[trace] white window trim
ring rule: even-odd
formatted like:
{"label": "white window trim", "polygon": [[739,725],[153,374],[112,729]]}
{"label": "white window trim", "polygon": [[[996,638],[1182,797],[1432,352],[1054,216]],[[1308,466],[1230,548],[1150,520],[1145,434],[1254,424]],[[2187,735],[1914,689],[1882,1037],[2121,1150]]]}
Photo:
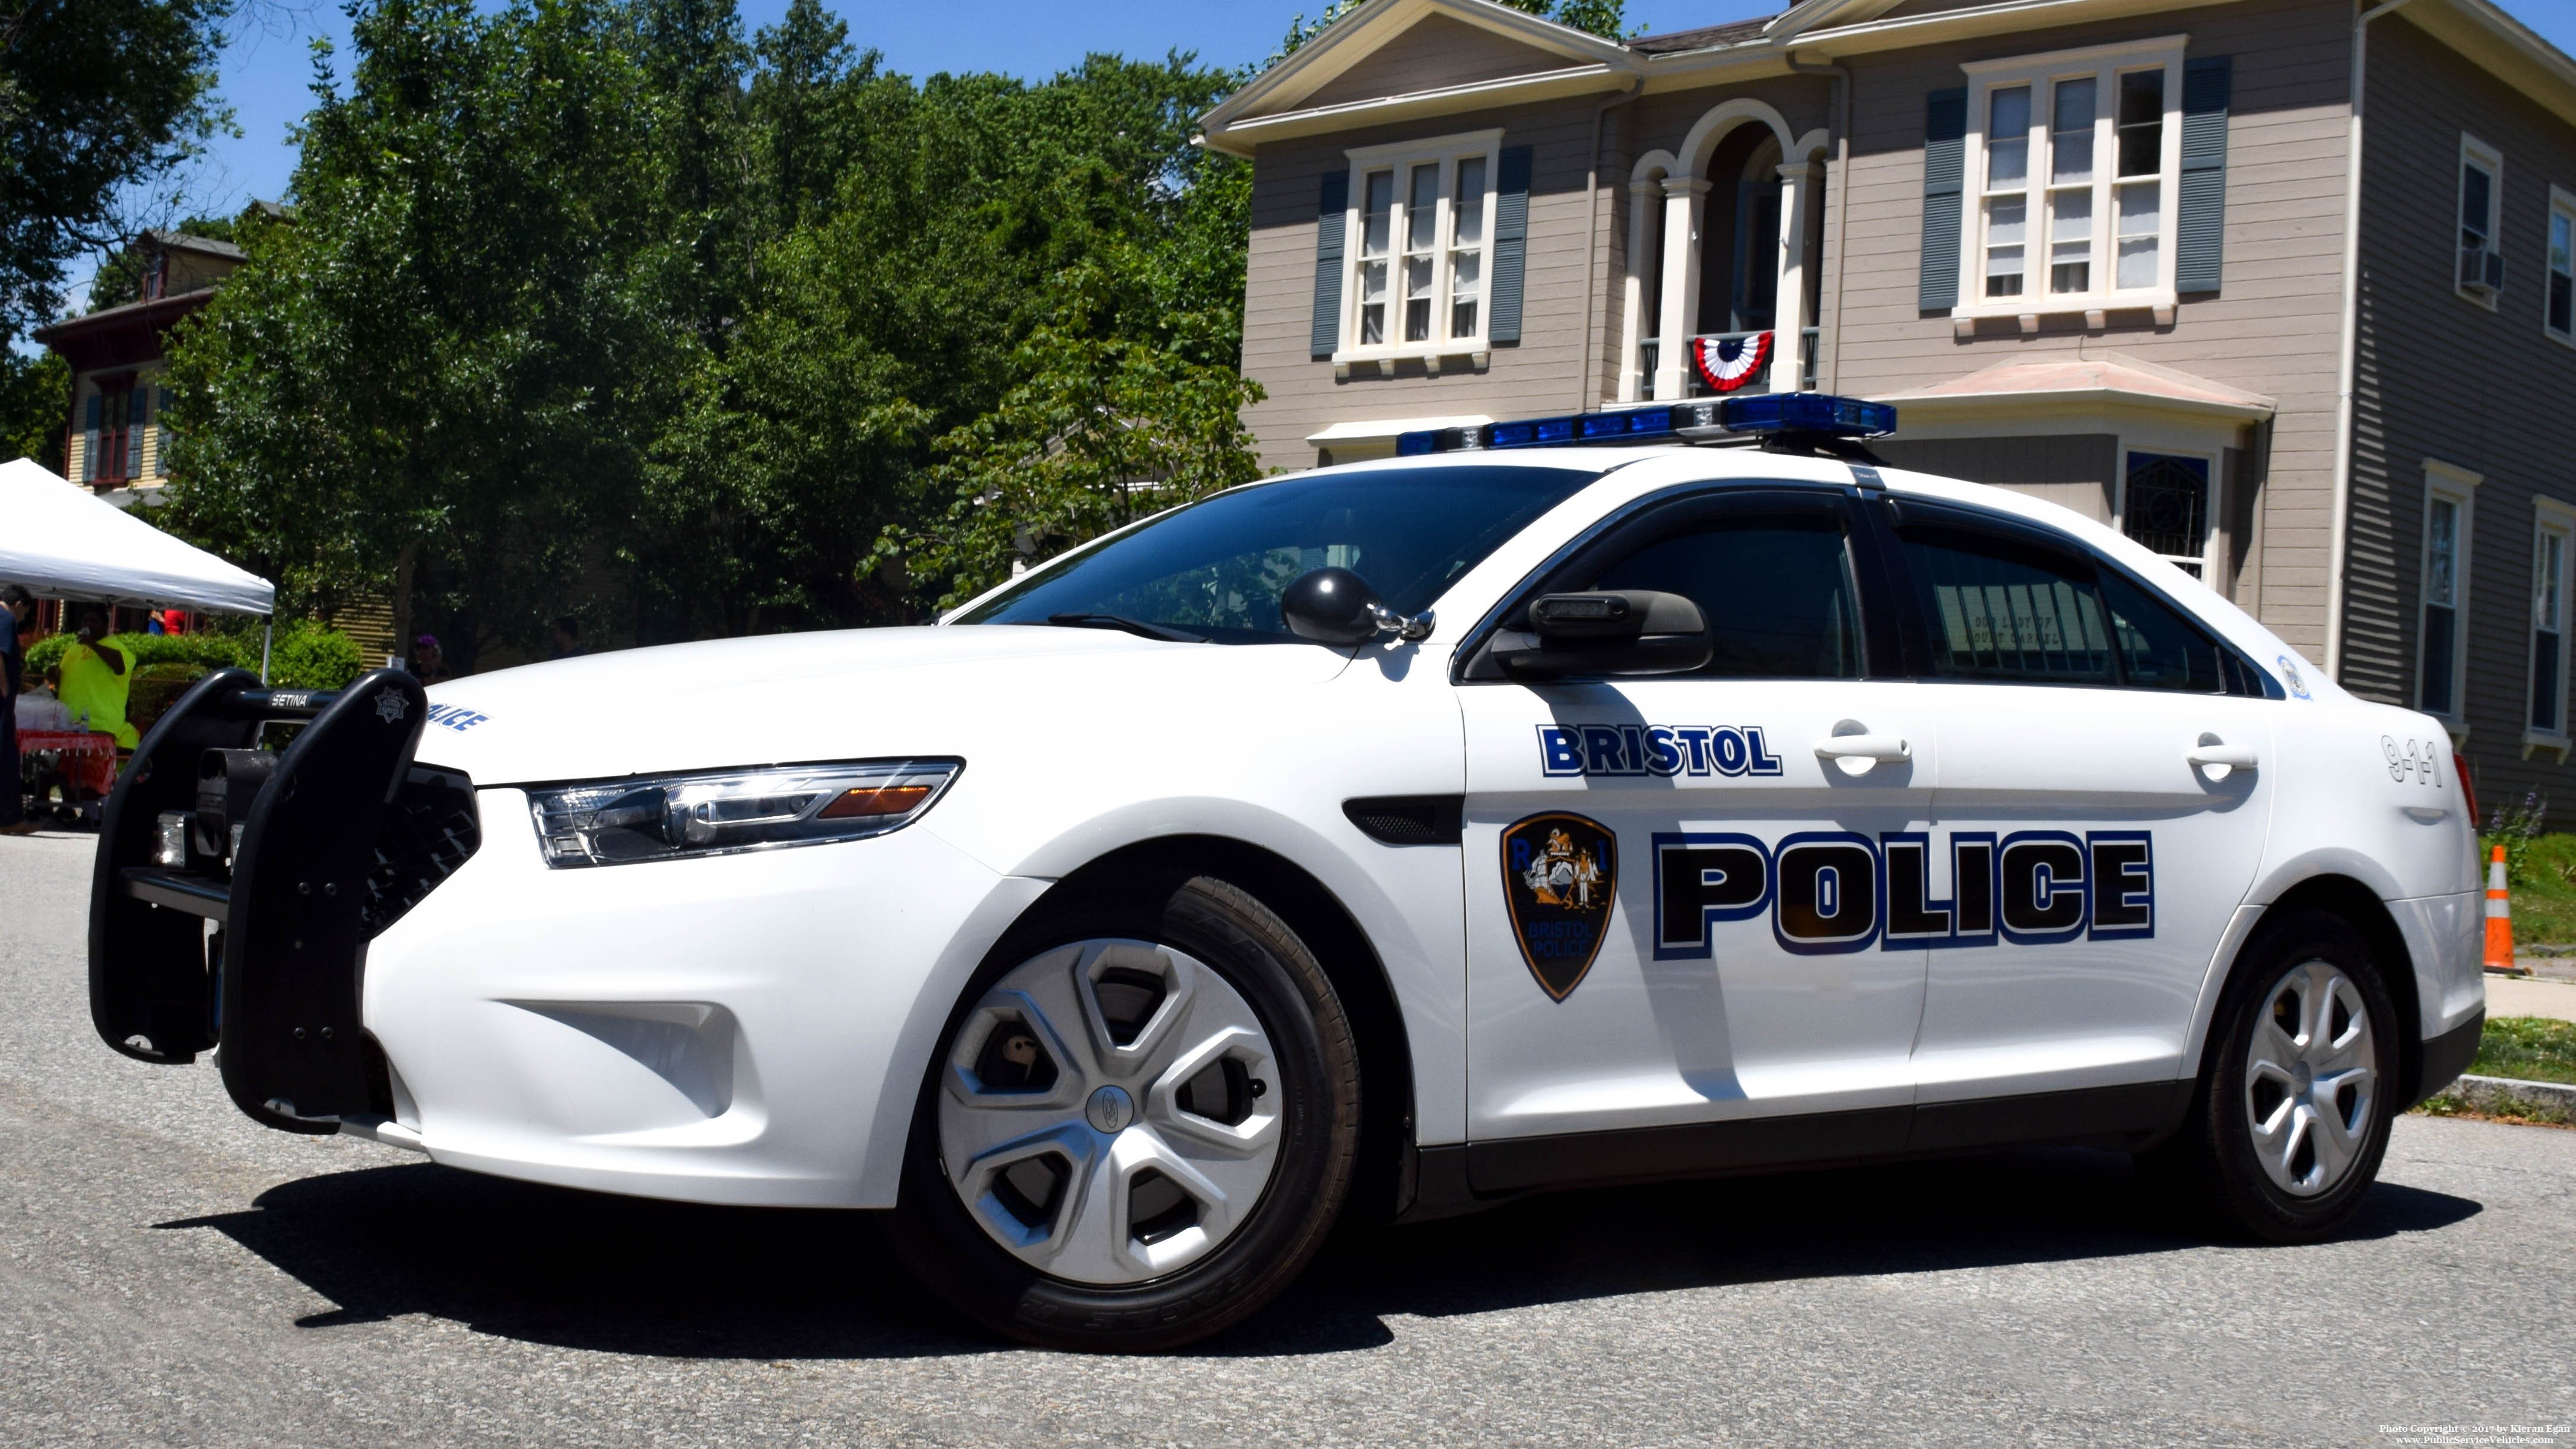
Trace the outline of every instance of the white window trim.
{"label": "white window trim", "polygon": [[2563,765],[2576,741],[2569,733],[2568,711],[2571,662],[2569,657],[2570,587],[2576,567],[2576,505],[2537,494],[2533,500],[2535,518],[2533,539],[2534,581],[2536,590],[2541,540],[2547,534],[2561,538],[2556,625],[2560,641],[2558,718],[2559,729],[2545,732],[2530,727],[2530,683],[2536,656],[2540,621],[2535,614],[2528,622],[2522,743],[2525,760],[2541,750],[2552,750]]}
{"label": "white window trim", "polygon": [[[1483,367],[1490,348],[1495,231],[1499,196],[1501,127],[1422,140],[1348,149],[1349,195],[1344,234],[1342,340],[1330,360],[1341,370],[1356,362],[1375,362],[1389,372],[1398,359],[1421,359],[1435,372],[1444,357],[1468,357],[1475,366]],[[1359,345],[1365,234],[1366,178],[1371,171],[1392,169],[1396,174],[1398,217],[1403,203],[1403,179],[1414,165],[1436,163],[1441,166],[1432,291],[1434,336],[1426,342],[1392,341],[1375,346]],[[1450,339],[1448,304],[1455,236],[1454,199],[1457,160],[1481,154],[1485,163],[1483,288],[1477,336]],[[1390,217],[1387,334],[1400,334],[1402,231]]]}
{"label": "white window trim", "polygon": [[2459,510],[2455,537],[2452,670],[2449,711],[2423,710],[2451,726],[2456,739],[2465,735],[2465,694],[2469,613],[2472,591],[2475,491],[2484,476],[2437,459],[2423,459],[2424,486],[2419,528],[2418,630],[2414,702],[2420,702],[2425,650],[2424,612],[2429,605],[2430,553],[2429,505],[2436,497],[2452,501]]}
{"label": "white window trim", "polygon": [[[2549,263],[2550,229],[2560,217],[2568,220],[2571,232],[2571,253],[2576,253],[2576,193],[2553,183],[2549,189],[2549,207],[2544,223],[2541,254],[2542,267],[2538,301],[2544,335],[2555,342],[2576,348],[2576,316],[2571,316],[2571,331],[2561,332],[2550,326],[2548,311],[2552,272]],[[2571,262],[2576,262],[2576,255],[2571,255]]]}
{"label": "white window trim", "polygon": [[[1961,65],[1970,82],[1965,140],[1959,298],[1950,315],[1959,322],[2017,316],[2030,331],[2042,317],[2082,313],[2091,327],[2103,325],[2095,315],[2115,309],[2156,308],[2159,324],[2170,319],[2177,304],[2175,281],[2182,141],[2182,69],[2188,34]],[[2046,89],[2050,82],[2092,76],[2096,81],[2093,277],[2114,281],[2117,258],[2117,76],[2160,66],[2164,69],[2164,107],[2159,168],[2158,281],[2151,287],[2123,289],[2101,285],[2083,293],[2046,293],[2047,280],[2044,169],[2049,116]],[[1992,91],[2022,85],[2033,88],[2025,236],[2025,291],[2021,296],[1989,299],[1983,295],[1986,137]]]}
{"label": "white window trim", "polygon": [[2455,180],[2455,198],[2446,234],[2450,238],[2449,255],[2454,294],[2465,301],[2494,313],[2500,309],[2500,293],[2475,293],[2459,282],[2458,236],[2465,199],[2465,173],[2472,162],[2485,169],[2490,178],[2487,235],[2490,249],[2501,251],[2503,200],[2505,180],[2502,152],[2466,132],[2461,134]]}
{"label": "white window trim", "polygon": [[[2120,442],[2113,496],[2111,527],[2125,537],[2127,486],[2133,454],[2199,458],[2208,464],[2208,490],[2204,510],[2204,533],[2200,555],[2201,581],[2216,591],[2219,586],[2219,514],[2223,483],[2223,454],[2192,448],[2133,443],[2124,437]],[[2173,563],[2181,556],[2159,555]]]}

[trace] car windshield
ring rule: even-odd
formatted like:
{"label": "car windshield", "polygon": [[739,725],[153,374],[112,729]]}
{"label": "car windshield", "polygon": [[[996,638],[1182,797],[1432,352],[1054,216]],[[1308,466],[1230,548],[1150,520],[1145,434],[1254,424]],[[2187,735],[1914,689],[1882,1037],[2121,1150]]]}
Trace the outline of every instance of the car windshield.
{"label": "car windshield", "polygon": [[1281,594],[1293,580],[1317,568],[1336,565],[1361,575],[1391,609],[1409,615],[1425,609],[1460,576],[1542,513],[1600,476],[1599,469],[1474,465],[1306,475],[1231,491],[1176,511],[1125,535],[1092,546],[1068,562],[1018,582],[960,616],[955,623],[1086,624],[1236,643],[1294,643],[1278,607]]}

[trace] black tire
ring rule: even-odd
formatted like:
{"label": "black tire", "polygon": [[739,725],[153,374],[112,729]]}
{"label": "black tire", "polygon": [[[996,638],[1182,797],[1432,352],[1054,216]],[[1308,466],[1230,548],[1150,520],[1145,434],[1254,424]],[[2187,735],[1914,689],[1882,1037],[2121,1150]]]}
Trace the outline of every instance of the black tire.
{"label": "black tire", "polygon": [[[922,1090],[911,1131],[893,1234],[911,1269],[959,1310],[993,1330],[1041,1347],[1090,1352],[1152,1352],[1196,1341],[1252,1314],[1296,1278],[1332,1229],[1354,1174],[1361,1122],[1358,1053],[1345,1010],[1313,953],[1283,921],[1247,892],[1220,879],[1173,874],[1136,889],[1075,888],[1082,898],[1044,903],[995,947],[951,1016]],[[1269,1038],[1279,1077],[1280,1145],[1269,1180],[1251,1214],[1212,1252],[1161,1277],[1112,1287],[1071,1281],[1042,1272],[1000,1247],[969,1212],[941,1160],[938,1112],[943,1070],[978,1000],[1014,968],[1066,943],[1122,937],[1170,947],[1211,968],[1251,1004]]]}
{"label": "black tire", "polygon": [[[2375,1180],[2399,1103],[2400,1024],[2381,964],[2365,939],[2342,918],[2320,910],[2295,910],[2263,925],[2243,953],[2217,1010],[2189,1113],[2173,1138],[2136,1159],[2141,1176],[2192,1224],[2228,1237],[2283,1244],[2309,1243],[2329,1237],[2351,1219]],[[2363,1101],[2356,1099],[2343,1138],[2358,1145],[2345,1166],[2319,1189],[2294,1191],[2277,1181],[2256,1148],[2256,1112],[2276,1111],[2288,1092],[2248,1069],[2255,1036],[2301,991],[2295,974],[2306,970],[2318,962],[2352,984],[2368,1017],[2368,1050],[2353,1052],[2354,1061],[2368,1059],[2376,1076]],[[2345,1111],[2331,1095],[2317,1098],[2324,1112]],[[2297,1169],[2295,1154],[2283,1171]]]}

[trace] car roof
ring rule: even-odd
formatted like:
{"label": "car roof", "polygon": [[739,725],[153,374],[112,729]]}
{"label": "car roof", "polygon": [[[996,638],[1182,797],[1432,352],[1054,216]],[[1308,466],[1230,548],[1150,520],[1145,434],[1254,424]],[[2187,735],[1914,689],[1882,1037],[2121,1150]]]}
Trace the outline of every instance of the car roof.
{"label": "car roof", "polygon": [[2305,686],[2321,698],[2344,693],[2285,641],[2206,583],[2105,524],[2063,506],[2005,487],[1884,465],[1861,464],[1797,454],[1769,452],[1753,446],[1660,444],[1640,446],[1580,446],[1461,451],[1342,464],[1287,476],[1404,471],[1426,467],[1495,466],[1586,469],[1633,484],[1641,464],[1673,485],[1790,483],[1879,485],[1892,494],[1956,503],[2019,519],[2069,536],[2159,588],[2269,670],[2279,670],[2284,659],[2296,660]]}

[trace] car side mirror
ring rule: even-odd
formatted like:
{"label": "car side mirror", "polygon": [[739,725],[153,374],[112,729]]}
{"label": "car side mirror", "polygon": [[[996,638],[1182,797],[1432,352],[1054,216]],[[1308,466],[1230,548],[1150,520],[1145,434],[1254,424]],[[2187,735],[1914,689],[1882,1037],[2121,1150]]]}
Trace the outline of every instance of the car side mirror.
{"label": "car side mirror", "polygon": [[1373,589],[1357,574],[1347,569],[1330,566],[1309,571],[1290,584],[1280,597],[1282,616],[1293,634],[1312,641],[1339,646],[1364,645],[1387,633],[1409,641],[1428,637],[1435,619],[1429,610],[1408,620],[1385,606]]}
{"label": "car side mirror", "polygon": [[1491,651],[1495,663],[1505,675],[1516,678],[1551,678],[1575,676],[1638,676],[1689,672],[1707,664],[1713,655],[1713,641],[1701,609],[1686,596],[1641,590],[1546,594],[1529,605],[1529,630],[1496,634]]}

